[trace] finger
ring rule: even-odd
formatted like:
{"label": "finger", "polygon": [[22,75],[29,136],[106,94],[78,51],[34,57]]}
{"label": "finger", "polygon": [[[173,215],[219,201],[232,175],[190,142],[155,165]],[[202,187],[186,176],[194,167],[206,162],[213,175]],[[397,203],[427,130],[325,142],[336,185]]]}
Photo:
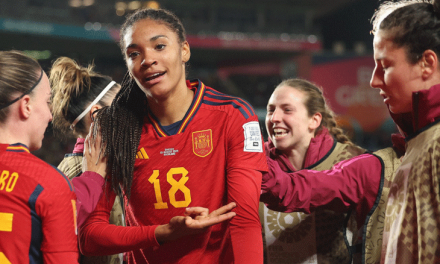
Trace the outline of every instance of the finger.
{"label": "finger", "polygon": [[84,141],[84,149],[83,151],[84,155],[90,155],[91,151],[90,148],[89,135],[87,135]]}
{"label": "finger", "polygon": [[[192,223],[192,227],[196,229],[197,228],[206,228],[213,225],[229,220],[235,216],[236,216],[236,213],[234,212],[230,212],[223,214],[205,218],[204,219],[196,220],[191,219]],[[186,222],[187,224],[189,223],[187,222]]]}
{"label": "finger", "polygon": [[216,216],[224,214],[229,211],[236,207],[236,203],[234,202],[232,202],[228,204],[219,208],[216,210],[210,213],[209,216]]}
{"label": "finger", "polygon": [[209,210],[208,208],[200,207],[189,207],[185,209],[185,211],[184,215],[188,216],[192,215],[199,216],[208,216],[209,212]]}

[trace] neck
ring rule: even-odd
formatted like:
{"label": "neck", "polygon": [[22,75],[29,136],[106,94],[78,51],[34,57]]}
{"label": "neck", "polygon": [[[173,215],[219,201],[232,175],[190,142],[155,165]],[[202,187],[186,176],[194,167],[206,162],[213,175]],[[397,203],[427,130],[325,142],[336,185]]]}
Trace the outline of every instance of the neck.
{"label": "neck", "polygon": [[309,145],[302,145],[304,146],[300,146],[293,149],[287,153],[288,158],[290,162],[294,167],[297,170],[303,169],[304,167],[304,163],[307,152]]}
{"label": "neck", "polygon": [[183,119],[192,102],[194,95],[194,91],[188,88],[185,82],[185,87],[179,88],[173,93],[163,100],[159,100],[154,98],[149,98],[148,101],[150,109],[153,113],[160,121],[161,125],[165,126],[170,125]]}
{"label": "neck", "polygon": [[0,143],[4,144],[8,144],[21,143],[29,147],[29,143],[28,140],[23,140],[26,138],[23,133],[25,130],[24,128],[19,126],[19,124],[15,124],[7,123],[6,124],[2,124],[0,127]]}

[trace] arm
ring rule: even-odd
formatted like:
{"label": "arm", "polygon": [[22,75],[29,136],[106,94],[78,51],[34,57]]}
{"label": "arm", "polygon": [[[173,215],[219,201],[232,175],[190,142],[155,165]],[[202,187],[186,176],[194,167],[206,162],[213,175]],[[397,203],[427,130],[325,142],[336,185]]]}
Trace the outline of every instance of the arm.
{"label": "arm", "polygon": [[176,216],[171,219],[169,224],[149,226],[137,226],[129,227],[117,226],[109,224],[109,216],[115,197],[114,193],[107,189],[111,193],[109,198],[106,194],[102,196],[95,210],[87,221],[80,230],[80,246],[81,252],[85,255],[107,255],[120,253],[134,250],[142,248],[152,247],[178,238],[184,236],[204,232],[208,227],[230,219],[234,217],[235,213],[229,211],[235,207],[234,202],[226,205],[208,214],[208,209],[199,207],[187,208],[184,216]]}
{"label": "arm", "polygon": [[366,215],[373,205],[378,194],[382,173],[382,163],[376,156],[369,154],[364,154],[338,163],[330,170],[322,171],[302,170],[292,173],[287,173],[281,170],[277,163],[269,158],[268,159],[269,172],[263,175],[261,201],[267,204],[268,208],[283,212],[290,212],[297,211],[309,213],[318,208],[323,208],[339,212],[347,212],[350,208],[357,207],[358,212],[363,215]]}
{"label": "arm", "polygon": [[103,191],[103,186],[105,181],[103,177],[99,174],[91,171],[86,171],[80,176],[72,179],[72,183],[74,187],[77,198],[77,220],[78,226],[80,228],[90,214],[95,208]]}
{"label": "arm", "polygon": [[[263,250],[261,227],[258,213],[262,171],[267,171],[267,167],[265,155],[262,146],[262,140],[259,126],[255,115],[246,120],[241,115],[237,115],[230,124],[231,128],[228,136],[227,171],[227,189],[228,201],[233,201],[237,203],[237,207],[235,211],[238,215],[230,221],[229,227],[235,263],[239,264],[244,263],[263,263]],[[252,133],[254,137],[249,137]],[[254,149],[253,146],[259,146]]]}
{"label": "arm", "polygon": [[101,197],[95,209],[80,229],[79,236],[80,251],[85,255],[110,255],[134,250],[142,248],[157,246],[159,245],[155,237],[155,230],[157,226],[136,226],[128,227],[111,225],[109,222],[109,218],[116,194],[111,189],[110,184],[106,184],[106,192]]}
{"label": "arm", "polygon": [[106,175],[106,158],[100,155],[101,139],[99,135],[96,140],[91,140],[89,134],[84,141],[84,149],[82,163],[82,171],[84,172],[81,176],[72,178],[72,183],[74,186],[77,197],[77,219],[78,225],[80,228],[90,214],[95,208],[98,201],[103,191],[104,179]]}

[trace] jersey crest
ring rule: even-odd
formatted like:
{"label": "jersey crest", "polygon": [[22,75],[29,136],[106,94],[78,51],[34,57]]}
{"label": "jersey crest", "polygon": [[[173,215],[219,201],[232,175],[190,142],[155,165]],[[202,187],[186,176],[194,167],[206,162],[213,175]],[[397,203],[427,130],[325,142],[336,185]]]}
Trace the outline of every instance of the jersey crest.
{"label": "jersey crest", "polygon": [[212,131],[213,130],[209,129],[207,130],[197,131],[192,133],[192,140],[193,150],[194,154],[200,157],[205,157],[209,155],[212,151],[213,150],[212,137]]}

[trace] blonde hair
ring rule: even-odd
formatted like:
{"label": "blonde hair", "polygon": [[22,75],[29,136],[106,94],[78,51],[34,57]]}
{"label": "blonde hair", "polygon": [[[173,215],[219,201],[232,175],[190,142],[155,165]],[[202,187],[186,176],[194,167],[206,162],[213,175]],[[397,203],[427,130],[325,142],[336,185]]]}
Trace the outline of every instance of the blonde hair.
{"label": "blonde hair", "polygon": [[[110,77],[94,72],[94,65],[90,63],[87,67],[83,67],[70,58],[64,57],[60,57],[54,63],[50,72],[50,81],[52,89],[52,97],[53,127],[59,136],[69,136],[72,132],[70,129],[72,123],[103,90],[108,84],[112,81]],[[115,84],[103,97],[98,103],[101,106],[109,105],[120,88],[119,84]],[[89,128],[85,126],[84,118],[82,119],[73,127],[73,135],[77,136],[87,134]]]}

